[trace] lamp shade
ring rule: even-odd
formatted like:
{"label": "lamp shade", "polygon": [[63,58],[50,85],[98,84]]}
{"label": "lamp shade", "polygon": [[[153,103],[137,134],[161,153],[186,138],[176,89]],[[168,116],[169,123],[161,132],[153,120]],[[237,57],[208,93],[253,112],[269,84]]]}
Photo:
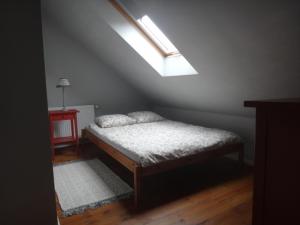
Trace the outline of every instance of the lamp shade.
{"label": "lamp shade", "polygon": [[56,87],[63,87],[70,86],[71,85],[68,79],[64,78],[60,78]]}

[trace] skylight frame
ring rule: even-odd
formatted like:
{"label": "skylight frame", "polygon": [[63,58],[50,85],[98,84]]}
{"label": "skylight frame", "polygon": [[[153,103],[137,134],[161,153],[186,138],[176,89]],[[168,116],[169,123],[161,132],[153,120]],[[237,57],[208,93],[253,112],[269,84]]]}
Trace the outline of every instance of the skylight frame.
{"label": "skylight frame", "polygon": [[153,47],[164,57],[172,56],[177,55],[181,55],[179,51],[177,49],[173,44],[163,33],[155,24],[151,19],[150,19],[152,22],[165,37],[171,45],[173,45],[174,47],[177,51],[175,51],[169,52],[164,50],[164,46],[163,48],[159,43],[161,41],[156,40],[156,38],[152,37],[151,32],[145,28],[140,24],[139,19],[142,19],[145,15],[141,18],[137,19],[137,20],[133,18],[127,10],[116,0],[109,0],[109,1],[114,7],[117,10],[137,29]]}

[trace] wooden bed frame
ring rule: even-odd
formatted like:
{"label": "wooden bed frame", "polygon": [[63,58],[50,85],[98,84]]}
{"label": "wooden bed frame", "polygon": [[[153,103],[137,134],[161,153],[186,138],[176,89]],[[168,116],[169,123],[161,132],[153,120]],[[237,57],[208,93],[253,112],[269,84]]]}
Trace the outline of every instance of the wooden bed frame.
{"label": "wooden bed frame", "polygon": [[242,166],[244,162],[244,149],[242,143],[227,145],[206,151],[200,152],[196,154],[183,157],[178,159],[170,160],[165,161],[148,166],[144,167],[140,163],[133,160],[115,148],[105,142],[88,130],[83,128],[82,133],[82,137],[88,139],[129,170],[133,173],[134,179],[134,203],[136,208],[140,207],[141,199],[141,195],[142,177],[159,173],[176,168],[187,165],[198,163],[205,160],[225,155],[231,153],[238,153],[239,158],[239,162]]}

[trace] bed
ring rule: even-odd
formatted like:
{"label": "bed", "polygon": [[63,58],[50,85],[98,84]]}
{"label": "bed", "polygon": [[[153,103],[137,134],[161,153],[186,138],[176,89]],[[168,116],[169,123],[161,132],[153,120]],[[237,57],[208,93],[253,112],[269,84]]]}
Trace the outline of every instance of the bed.
{"label": "bed", "polygon": [[216,157],[231,153],[238,153],[240,163],[243,164],[243,144],[240,137],[233,133],[228,131],[217,129],[203,127],[170,120],[162,120],[149,123],[141,123],[124,126],[105,128],[100,128],[97,124],[93,123],[83,130],[83,136],[88,139],[115,159],[133,173],[134,179],[134,198],[135,206],[137,207],[141,204],[142,177],[162,172],[183,166],[199,162]]}

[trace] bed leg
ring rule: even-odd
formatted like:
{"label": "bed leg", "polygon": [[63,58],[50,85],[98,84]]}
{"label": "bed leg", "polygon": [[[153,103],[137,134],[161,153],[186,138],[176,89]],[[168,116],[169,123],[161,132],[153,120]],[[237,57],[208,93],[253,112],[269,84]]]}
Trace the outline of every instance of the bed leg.
{"label": "bed leg", "polygon": [[244,165],[244,150],[243,149],[239,151],[238,154],[239,165],[242,169]]}
{"label": "bed leg", "polygon": [[140,166],[136,166],[134,172],[134,205],[135,209],[138,209],[140,207],[141,203],[141,168]]}

